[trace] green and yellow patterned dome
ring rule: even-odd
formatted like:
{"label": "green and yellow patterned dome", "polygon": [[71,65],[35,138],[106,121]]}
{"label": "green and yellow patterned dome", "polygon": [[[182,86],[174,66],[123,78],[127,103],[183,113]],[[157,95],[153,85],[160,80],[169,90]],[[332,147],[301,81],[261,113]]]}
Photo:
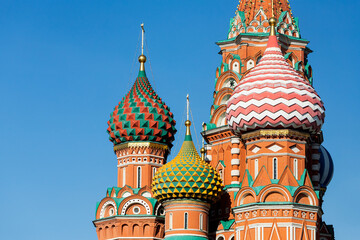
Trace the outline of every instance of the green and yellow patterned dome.
{"label": "green and yellow patterned dome", "polygon": [[193,143],[190,131],[191,122],[186,120],[186,133],[185,140],[177,156],[173,160],[166,164],[158,170],[153,179],[152,186],[152,191],[156,199],[160,201],[183,198],[199,199],[208,202],[215,202],[220,198],[223,187],[222,181],[218,172],[200,157]]}

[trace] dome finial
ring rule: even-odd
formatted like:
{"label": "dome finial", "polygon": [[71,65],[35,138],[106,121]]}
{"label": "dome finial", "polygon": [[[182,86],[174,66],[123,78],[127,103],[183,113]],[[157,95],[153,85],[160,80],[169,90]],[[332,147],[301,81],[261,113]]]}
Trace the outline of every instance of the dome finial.
{"label": "dome finial", "polygon": [[145,71],[145,67],[146,57],[144,54],[144,36],[145,32],[144,27],[144,23],[141,24],[142,32],[142,39],[141,54],[138,59],[140,63],[140,71]]}
{"label": "dome finial", "polygon": [[276,27],[277,19],[276,21],[275,17],[271,17],[269,20],[270,28],[270,36],[276,36]]}
{"label": "dome finial", "polygon": [[277,21],[274,14],[274,0],[272,0],[272,16],[269,20],[270,30],[270,36],[276,36],[276,25]]}

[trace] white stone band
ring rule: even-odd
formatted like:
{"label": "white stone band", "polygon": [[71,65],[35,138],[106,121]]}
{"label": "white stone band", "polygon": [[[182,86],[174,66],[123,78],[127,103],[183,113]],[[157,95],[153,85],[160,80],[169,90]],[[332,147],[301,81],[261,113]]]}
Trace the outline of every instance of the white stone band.
{"label": "white stone band", "polygon": [[238,170],[232,170],[231,172],[231,176],[235,176],[236,177],[240,176],[240,171]]}
{"label": "white stone band", "polygon": [[240,159],[232,159],[231,161],[231,165],[240,165]]}
{"label": "white stone band", "polygon": [[240,154],[240,149],[238,148],[232,148],[231,150],[231,154]]}

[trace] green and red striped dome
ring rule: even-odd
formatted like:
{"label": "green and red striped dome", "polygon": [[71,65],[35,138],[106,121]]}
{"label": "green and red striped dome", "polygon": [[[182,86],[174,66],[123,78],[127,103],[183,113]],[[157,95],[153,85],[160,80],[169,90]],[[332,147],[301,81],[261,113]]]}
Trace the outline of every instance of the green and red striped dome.
{"label": "green and red striped dome", "polygon": [[174,136],[177,130],[175,128],[176,122],[173,118],[173,113],[171,113],[169,108],[154,91],[146,75],[144,68],[142,67],[136,80],[133,86],[129,92],[115,108],[113,112],[110,114],[111,118],[108,122],[109,126],[107,130],[110,136],[109,137],[110,141],[117,145],[128,142],[139,141],[148,141],[166,144],[171,148],[174,140]]}

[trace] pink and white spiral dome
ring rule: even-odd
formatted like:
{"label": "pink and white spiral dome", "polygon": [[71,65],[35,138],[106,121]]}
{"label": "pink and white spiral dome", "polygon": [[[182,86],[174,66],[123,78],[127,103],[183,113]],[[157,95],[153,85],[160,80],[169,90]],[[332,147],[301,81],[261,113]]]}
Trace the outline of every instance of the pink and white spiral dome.
{"label": "pink and white spiral dome", "polygon": [[288,64],[283,56],[278,44],[276,36],[270,36],[266,50],[259,64],[250,71],[240,82],[237,86],[227,104],[227,118],[229,126],[233,128],[235,132],[239,133],[260,129],[276,129],[280,128],[293,129],[304,131],[312,133],[316,133],[320,131],[325,117],[325,111],[323,103],[314,89],[307,80],[298,73]]}

